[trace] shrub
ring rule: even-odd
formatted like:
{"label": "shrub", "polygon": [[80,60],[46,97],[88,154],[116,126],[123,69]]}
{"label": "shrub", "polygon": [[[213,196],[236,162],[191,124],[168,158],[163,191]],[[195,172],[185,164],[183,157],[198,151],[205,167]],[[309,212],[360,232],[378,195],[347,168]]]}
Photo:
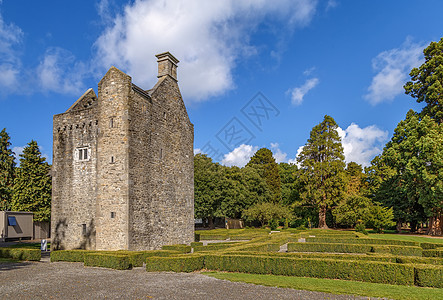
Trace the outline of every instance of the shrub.
{"label": "shrub", "polygon": [[443,266],[421,265],[415,265],[415,285],[426,287],[443,288]]}
{"label": "shrub", "polygon": [[413,264],[424,264],[439,265],[443,265],[443,259],[435,257],[421,257],[403,256],[396,256],[395,258],[395,262],[399,263],[403,263],[408,264],[406,263]]}
{"label": "shrub", "polygon": [[8,248],[4,247],[6,248],[0,248],[0,257],[28,261],[40,261],[41,257],[41,253],[40,249],[36,249],[14,248]]}
{"label": "shrub", "polygon": [[84,256],[84,266],[101,267],[116,269],[121,270],[132,269],[132,264],[131,266],[129,255],[117,254],[92,253],[91,253],[89,253]]}
{"label": "shrub", "polygon": [[184,244],[179,244],[175,245],[166,245],[162,246],[162,250],[170,250],[177,251],[181,253],[190,253],[191,251],[191,246],[188,246]]}
{"label": "shrub", "polygon": [[337,243],[356,244],[360,244],[383,245],[393,245],[414,246],[419,246],[419,242],[407,241],[403,241],[383,239],[358,238],[344,238],[338,237],[332,236],[334,237],[306,237],[306,242],[333,243]]}
{"label": "shrub", "polygon": [[368,245],[349,244],[327,243],[288,243],[288,252],[315,252],[350,253],[364,253],[371,252],[372,246]]}
{"label": "shrub", "polygon": [[146,261],[146,270],[149,272],[165,271],[182,272],[192,272],[198,270],[204,269],[204,256],[200,255],[180,255],[182,256],[168,257],[148,257]]}
{"label": "shrub", "polygon": [[363,235],[368,235],[368,232],[367,232],[365,227],[364,224],[360,223],[355,226],[355,231],[358,232],[365,234]]}
{"label": "shrub", "polygon": [[237,246],[234,244],[239,244],[235,242],[230,242],[232,243],[217,243],[209,244],[206,246],[198,246],[194,247],[194,252],[209,251],[213,251],[230,248],[230,247]]}
{"label": "shrub", "polygon": [[393,284],[414,285],[414,266],[384,262],[362,261],[347,261],[328,259],[298,258],[260,256],[220,255],[207,255],[205,258],[205,268],[213,270],[262,274],[267,274],[324,278],[339,279]]}
{"label": "shrub", "polygon": [[200,241],[203,240],[226,240],[228,238],[228,234],[200,234]]}
{"label": "shrub", "polygon": [[50,256],[51,263],[52,262],[62,261],[71,262],[84,262],[84,256],[89,253],[93,253],[97,251],[87,250],[59,250],[57,251],[51,251]]}
{"label": "shrub", "polygon": [[439,257],[443,258],[443,248],[436,248],[438,249],[433,249],[423,250],[423,256],[426,257]]}

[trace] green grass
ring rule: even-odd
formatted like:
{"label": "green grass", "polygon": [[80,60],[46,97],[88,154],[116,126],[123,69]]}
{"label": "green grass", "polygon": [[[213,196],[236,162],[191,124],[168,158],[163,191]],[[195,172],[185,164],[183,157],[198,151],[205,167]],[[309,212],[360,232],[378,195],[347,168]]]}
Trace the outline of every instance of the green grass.
{"label": "green grass", "polygon": [[218,279],[241,282],[285,288],[291,288],[301,290],[315,291],[336,294],[346,294],[370,297],[383,297],[393,299],[443,299],[443,289],[393,285],[373,283],[368,283],[352,281],[325,279],[297,277],[284,276],[267,275],[236,273],[206,272],[201,273]]}
{"label": "green grass", "polygon": [[369,234],[368,236],[369,238],[380,239],[400,240],[407,241],[412,241],[422,243],[420,242],[438,243],[442,243],[443,245],[443,239],[441,238],[433,238],[417,236],[401,234]]}

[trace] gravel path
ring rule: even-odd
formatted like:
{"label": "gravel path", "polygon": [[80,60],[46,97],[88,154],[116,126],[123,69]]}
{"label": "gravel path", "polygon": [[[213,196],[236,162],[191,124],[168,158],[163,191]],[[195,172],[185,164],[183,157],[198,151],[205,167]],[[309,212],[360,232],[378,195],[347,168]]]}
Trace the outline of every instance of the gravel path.
{"label": "gravel path", "polygon": [[123,271],[101,268],[84,267],[82,263],[74,263],[58,262],[54,263],[44,262],[25,262],[21,263],[0,263],[0,299],[135,299],[243,299],[368,299],[346,295],[335,295],[317,292],[302,291],[290,289],[268,287],[250,284],[231,282],[210,277],[197,273],[172,273],[168,272],[154,273],[146,272],[144,268],[139,268]]}

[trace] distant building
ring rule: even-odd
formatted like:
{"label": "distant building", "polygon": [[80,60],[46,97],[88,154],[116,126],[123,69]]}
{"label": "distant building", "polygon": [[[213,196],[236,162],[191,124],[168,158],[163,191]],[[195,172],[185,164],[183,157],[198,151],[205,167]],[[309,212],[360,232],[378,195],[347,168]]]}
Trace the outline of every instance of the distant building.
{"label": "distant building", "polygon": [[0,242],[10,240],[33,239],[33,212],[1,211],[0,212]]}
{"label": "distant building", "polygon": [[131,77],[114,67],[110,68],[98,85],[98,95],[90,88],[66,112],[53,117],[53,180],[51,224],[52,249],[86,249],[109,250],[125,249],[132,250],[157,249],[166,244],[191,243],[194,239],[193,125],[190,121],[177,82],[177,59],[167,51],[158,55],[158,81],[152,89],[146,91],[132,83]]}

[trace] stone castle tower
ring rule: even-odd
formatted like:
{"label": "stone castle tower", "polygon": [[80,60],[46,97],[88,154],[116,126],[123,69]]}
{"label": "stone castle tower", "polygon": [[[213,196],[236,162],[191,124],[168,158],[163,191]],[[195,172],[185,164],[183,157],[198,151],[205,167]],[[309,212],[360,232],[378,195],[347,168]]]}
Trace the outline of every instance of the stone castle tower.
{"label": "stone castle tower", "polygon": [[191,243],[194,239],[193,140],[193,125],[190,121],[177,84],[177,59],[168,52],[158,55],[158,81],[152,89],[144,90],[132,83],[131,77],[112,66],[98,84],[98,95],[90,88],[66,112],[53,117],[53,184],[51,221],[53,249],[140,250],[158,249],[165,244]]}

